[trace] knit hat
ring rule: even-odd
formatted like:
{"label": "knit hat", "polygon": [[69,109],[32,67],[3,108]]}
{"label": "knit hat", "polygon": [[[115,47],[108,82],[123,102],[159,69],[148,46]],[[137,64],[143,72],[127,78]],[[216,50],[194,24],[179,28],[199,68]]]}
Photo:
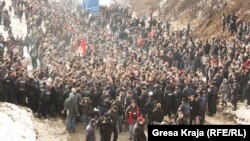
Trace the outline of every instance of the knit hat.
{"label": "knit hat", "polygon": [[137,121],[140,122],[145,121],[145,119],[144,118],[140,116],[140,117],[137,118]]}

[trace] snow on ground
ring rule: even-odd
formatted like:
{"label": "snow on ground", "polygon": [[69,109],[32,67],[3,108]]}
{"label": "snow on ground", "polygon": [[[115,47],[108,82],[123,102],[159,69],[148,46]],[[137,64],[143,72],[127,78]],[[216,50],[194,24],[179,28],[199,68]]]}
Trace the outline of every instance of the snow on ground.
{"label": "snow on ground", "polygon": [[242,125],[250,125],[250,110],[249,106],[248,109],[245,105],[245,103],[239,103],[238,105],[238,109],[235,111],[233,111],[230,109],[223,111],[223,113],[229,116],[233,117],[236,123]]}
{"label": "snow on ground", "polygon": [[6,103],[0,103],[0,139],[3,141],[35,141],[36,139],[36,135],[35,128],[33,122],[33,115],[30,109],[26,108],[22,108],[12,104]]}
{"label": "snow on ground", "polygon": [[[11,24],[12,30],[14,37],[22,37],[24,39],[27,33],[27,26],[25,20],[25,16],[23,16],[22,21],[21,23],[20,20],[16,17],[14,15],[14,11],[12,10],[11,14],[10,12],[11,20]],[[8,33],[5,31],[4,30],[4,26],[2,25],[0,25],[0,32],[4,37],[5,41],[8,37]],[[31,59],[29,55],[26,47],[24,47],[24,55],[27,61],[25,62],[29,62],[29,64],[31,63]],[[6,0],[6,4],[5,9],[9,9],[8,8],[11,4],[11,0]],[[28,72],[31,72],[32,68],[32,66],[30,65],[28,65]]]}
{"label": "snow on ground", "polygon": [[104,5],[108,6],[111,5],[112,1],[113,0],[100,0],[99,3],[99,5]]}
{"label": "snow on ground", "polygon": [[55,118],[53,119],[38,119],[36,118],[34,122],[34,124],[36,128],[38,134],[37,135],[37,140],[35,141],[76,141],[74,140],[69,140],[69,134],[66,133],[66,129],[64,123],[64,121],[60,119]]}

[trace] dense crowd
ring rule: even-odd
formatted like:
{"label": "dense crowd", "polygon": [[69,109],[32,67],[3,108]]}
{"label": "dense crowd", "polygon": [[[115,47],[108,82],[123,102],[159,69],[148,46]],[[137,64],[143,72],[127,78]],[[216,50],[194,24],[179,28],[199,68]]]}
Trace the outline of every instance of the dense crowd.
{"label": "dense crowd", "polygon": [[[77,117],[81,117],[82,124],[87,133],[93,133],[95,123],[99,128],[100,134],[103,141],[110,141],[112,133],[114,134],[113,140],[117,141],[119,132],[124,132],[124,128],[129,130],[129,140],[146,139],[143,130],[143,126],[145,119],[147,124],[165,125],[204,124],[206,113],[211,116],[215,115],[220,102],[223,107],[228,107],[227,102],[232,102],[232,110],[237,110],[237,102],[247,100],[247,105],[250,106],[250,83],[249,79],[250,57],[250,27],[245,24],[235,24],[233,16],[226,22],[233,37],[222,39],[214,37],[208,40],[191,39],[191,25],[187,24],[184,29],[172,32],[170,23],[150,15],[139,18],[132,16],[129,8],[115,5],[108,7],[100,7],[100,13],[92,13],[80,11],[73,12],[59,4],[50,4],[45,1],[12,0],[12,6],[6,8],[3,0],[1,6],[1,18],[5,29],[10,34],[6,40],[1,36],[0,50],[1,62],[0,70],[1,74],[0,81],[0,100],[30,107],[34,113],[38,113],[39,117],[67,114],[67,130],[75,133],[75,125]],[[13,37],[11,26],[11,13],[22,22],[27,22],[27,36],[23,39]],[[27,69],[27,61],[23,54],[23,47],[26,46],[31,58],[33,68],[30,73]],[[87,141],[95,140],[94,136],[87,134]],[[232,29],[243,28],[245,32],[241,32]]]}

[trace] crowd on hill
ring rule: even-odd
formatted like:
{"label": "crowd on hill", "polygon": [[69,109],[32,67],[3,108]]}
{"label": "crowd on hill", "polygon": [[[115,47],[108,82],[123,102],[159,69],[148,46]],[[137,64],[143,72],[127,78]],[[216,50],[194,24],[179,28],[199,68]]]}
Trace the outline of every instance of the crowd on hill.
{"label": "crowd on hill", "polygon": [[[223,107],[228,107],[228,102],[232,103],[232,110],[237,110],[237,103],[247,100],[247,105],[250,106],[250,83],[249,79],[250,57],[250,37],[249,26],[239,38],[233,31],[231,38],[221,39],[214,37],[204,41],[192,38],[190,33],[192,25],[188,24],[184,29],[172,32],[170,23],[151,15],[138,18],[132,16],[129,8],[115,5],[108,7],[100,7],[100,13],[91,13],[80,11],[73,12],[56,3],[50,4],[45,1],[12,0],[12,5],[8,9],[2,0],[1,15],[5,29],[10,35],[6,40],[1,35],[0,46],[1,65],[0,70],[0,100],[29,107],[41,117],[66,114],[67,128],[70,132],[75,132],[75,125],[77,117],[81,117],[82,123],[88,133],[94,131],[88,125],[94,126],[95,120],[90,119],[97,118],[96,124],[100,129],[100,135],[103,140],[110,140],[112,132],[114,136],[112,140],[117,141],[119,132],[123,132],[124,127],[128,128],[130,140],[138,138],[142,139],[146,138],[142,131],[145,118],[147,124],[180,125],[204,124],[206,113],[210,116],[215,115],[220,102]],[[22,22],[27,22],[27,34],[25,38],[15,38],[12,33],[11,22],[11,12]],[[26,46],[31,58],[33,69],[31,73],[27,71],[27,60],[24,56],[23,49]],[[88,134],[88,141],[96,138]],[[228,24],[231,30],[232,23]]]}

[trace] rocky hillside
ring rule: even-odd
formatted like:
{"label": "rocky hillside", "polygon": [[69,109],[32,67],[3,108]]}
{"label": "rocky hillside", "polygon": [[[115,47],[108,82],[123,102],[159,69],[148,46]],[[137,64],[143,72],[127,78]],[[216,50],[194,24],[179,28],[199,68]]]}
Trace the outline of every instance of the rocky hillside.
{"label": "rocky hillside", "polygon": [[139,17],[145,14],[148,14],[150,9],[154,9],[154,15],[172,23],[172,27],[175,29],[181,28],[187,25],[188,21],[192,25],[191,27],[193,31],[193,36],[198,38],[216,36],[221,37],[228,36],[228,34],[222,32],[221,23],[222,13],[228,14],[234,12],[238,16],[238,20],[246,21],[250,24],[250,0],[129,0],[128,4],[131,6],[132,10],[136,12]]}

